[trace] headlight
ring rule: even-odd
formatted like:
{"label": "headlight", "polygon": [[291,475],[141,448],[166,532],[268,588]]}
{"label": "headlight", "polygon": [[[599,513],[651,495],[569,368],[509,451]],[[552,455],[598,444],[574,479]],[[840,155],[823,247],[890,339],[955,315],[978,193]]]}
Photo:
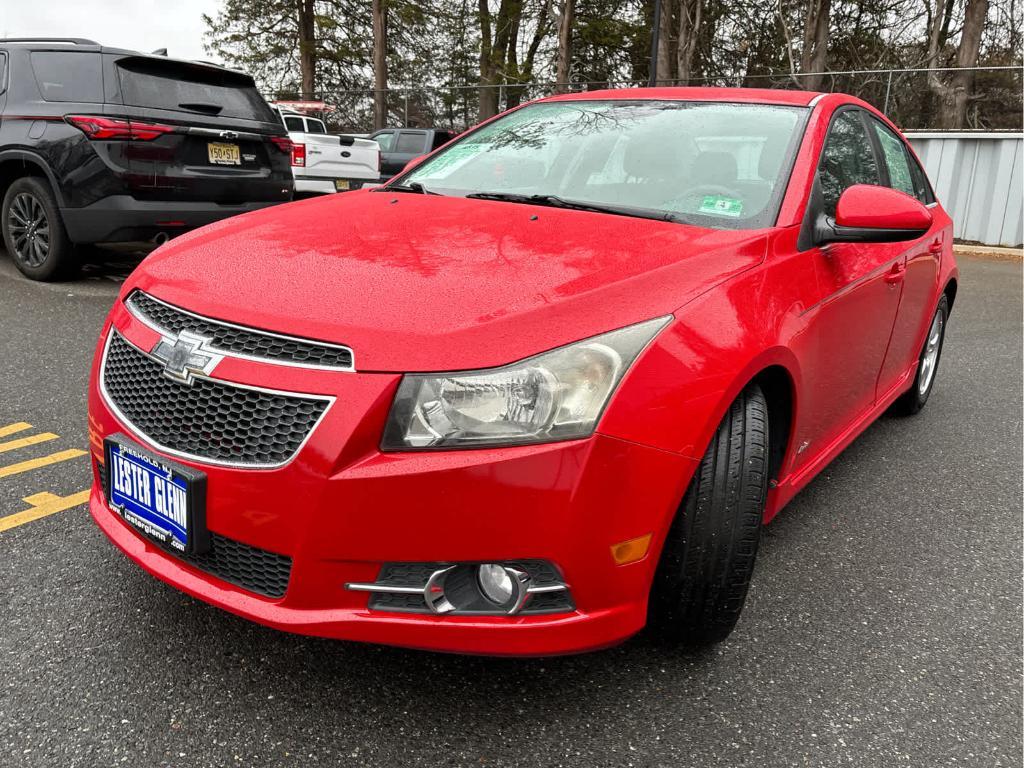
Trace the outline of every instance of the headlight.
{"label": "headlight", "polygon": [[404,376],[395,398],[382,441],[382,451],[536,443],[585,437],[591,435],[610,397],[638,354],[671,319],[668,315],[582,341],[501,368],[445,374],[411,374]]}

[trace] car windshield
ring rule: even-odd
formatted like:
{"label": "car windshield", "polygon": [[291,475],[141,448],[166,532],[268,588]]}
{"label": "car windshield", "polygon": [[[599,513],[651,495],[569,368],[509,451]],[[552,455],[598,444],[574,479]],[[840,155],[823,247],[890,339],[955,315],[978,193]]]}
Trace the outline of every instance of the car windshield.
{"label": "car windshield", "polygon": [[616,213],[646,215],[716,228],[747,229],[773,225],[807,112],[805,108],[733,103],[667,101],[597,101],[548,102],[530,105],[491,122],[448,147],[396,181],[397,186],[449,195],[473,196],[574,207],[607,208]]}

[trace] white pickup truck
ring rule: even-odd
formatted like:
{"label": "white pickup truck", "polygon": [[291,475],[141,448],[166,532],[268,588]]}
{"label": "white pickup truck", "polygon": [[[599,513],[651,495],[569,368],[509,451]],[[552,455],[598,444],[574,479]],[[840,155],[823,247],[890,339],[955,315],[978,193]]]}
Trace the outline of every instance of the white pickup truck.
{"label": "white pickup truck", "polygon": [[293,145],[291,162],[296,194],[317,194],[358,189],[368,183],[377,183],[380,178],[380,146],[373,140],[328,134],[323,121],[303,114],[275,107],[277,113],[286,127]]}

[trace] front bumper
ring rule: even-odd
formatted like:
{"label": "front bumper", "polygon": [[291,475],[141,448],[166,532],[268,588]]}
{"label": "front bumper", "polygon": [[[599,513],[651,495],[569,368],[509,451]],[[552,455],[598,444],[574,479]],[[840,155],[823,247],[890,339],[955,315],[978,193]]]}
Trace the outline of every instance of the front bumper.
{"label": "front bumper", "polygon": [[[337,400],[292,462],[273,470],[246,470],[171,458],[208,474],[207,526],[217,535],[292,558],[288,588],[280,599],[265,598],[222,580],[144,539],[108,507],[96,476],[89,511],[107,536],[146,571],[194,596],[262,624],[304,634],[456,652],[502,655],[539,655],[578,652],[608,646],[629,637],[645,625],[648,594],[661,543],[695,465],[692,459],[599,433],[590,439],[545,445],[458,451],[381,454],[377,446],[398,375],[315,371],[226,359],[217,372],[218,378],[308,393],[334,395]],[[462,616],[398,613],[368,609],[368,593],[346,590],[346,583],[375,581],[384,563],[500,561],[539,558],[555,563],[570,588],[576,609],[568,613],[512,616]],[[95,367],[90,395],[90,438],[95,461],[102,461],[102,439],[120,431],[153,448],[119,421],[98,388]],[[612,545],[650,533],[654,537],[646,559],[617,566],[611,554]],[[118,307],[113,314],[120,333],[145,349],[154,333]]]}

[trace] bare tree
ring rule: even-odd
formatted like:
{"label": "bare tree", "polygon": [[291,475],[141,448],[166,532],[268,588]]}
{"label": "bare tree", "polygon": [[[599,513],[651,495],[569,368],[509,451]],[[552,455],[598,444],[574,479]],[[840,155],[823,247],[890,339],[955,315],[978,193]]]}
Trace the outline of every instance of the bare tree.
{"label": "bare tree", "polygon": [[[937,118],[939,127],[950,129],[963,128],[967,122],[967,108],[972,95],[974,72],[968,69],[955,72],[949,75],[933,70],[928,73],[928,84],[938,103]],[[967,69],[978,65],[982,36],[989,6],[989,0],[966,0],[963,22],[954,59],[954,67]],[[935,0],[935,5],[929,7],[930,17],[925,61],[929,68],[941,67],[947,61],[943,55],[956,0]]]}
{"label": "bare tree", "polygon": [[560,0],[558,16],[558,42],[556,62],[556,78],[555,93],[561,93],[567,92],[571,76],[572,47],[572,32],[574,21],[574,0]]}
{"label": "bare tree", "polygon": [[301,82],[301,97],[306,100],[311,100],[315,97],[316,83],[316,56],[315,13],[314,0],[297,0],[298,23]]}
{"label": "bare tree", "polygon": [[692,74],[694,56],[701,34],[701,20],[703,8],[703,0],[680,0],[679,13],[676,75],[681,85],[688,85]]}
{"label": "bare tree", "polygon": [[829,35],[831,0],[807,0],[807,4],[803,34],[803,46],[801,52],[800,68],[802,73],[814,73],[800,79],[803,87],[809,90],[819,90],[823,81],[823,73],[827,65],[828,39]]}
{"label": "bare tree", "polygon": [[509,43],[513,38],[513,26],[517,26],[522,12],[522,0],[501,0],[497,16],[492,19],[487,0],[479,0],[479,20],[481,33],[479,119],[484,120],[498,113],[500,85],[504,82],[505,74],[503,70],[507,60]]}
{"label": "bare tree", "polygon": [[660,18],[652,22],[659,25],[658,43],[656,55],[656,80],[657,84],[668,83],[675,79],[675,63],[672,56],[673,8],[674,3],[669,0],[663,0],[660,4],[656,3],[655,8],[660,8]]}
{"label": "bare tree", "polygon": [[[988,0],[967,0],[963,25],[956,60],[957,67],[967,68],[976,66],[979,58],[981,39],[989,4]],[[950,87],[944,98],[944,105],[949,107],[940,111],[940,119],[943,128],[963,128],[966,123],[968,102],[971,98],[974,81],[974,72],[962,69],[953,75]]]}
{"label": "bare tree", "polygon": [[373,120],[375,130],[385,127],[388,121],[387,98],[388,79],[387,56],[387,11],[386,0],[373,0],[372,5],[373,52],[374,97]]}
{"label": "bare tree", "polygon": [[515,29],[515,40],[509,41],[507,70],[510,80],[514,78],[517,86],[507,88],[506,99],[506,108],[511,108],[519,105],[523,97],[524,87],[517,84],[525,84],[533,81],[536,57],[542,43],[549,33],[552,14],[552,0],[543,0],[538,5],[535,21],[534,33],[521,64],[517,62],[518,33],[519,23]]}

